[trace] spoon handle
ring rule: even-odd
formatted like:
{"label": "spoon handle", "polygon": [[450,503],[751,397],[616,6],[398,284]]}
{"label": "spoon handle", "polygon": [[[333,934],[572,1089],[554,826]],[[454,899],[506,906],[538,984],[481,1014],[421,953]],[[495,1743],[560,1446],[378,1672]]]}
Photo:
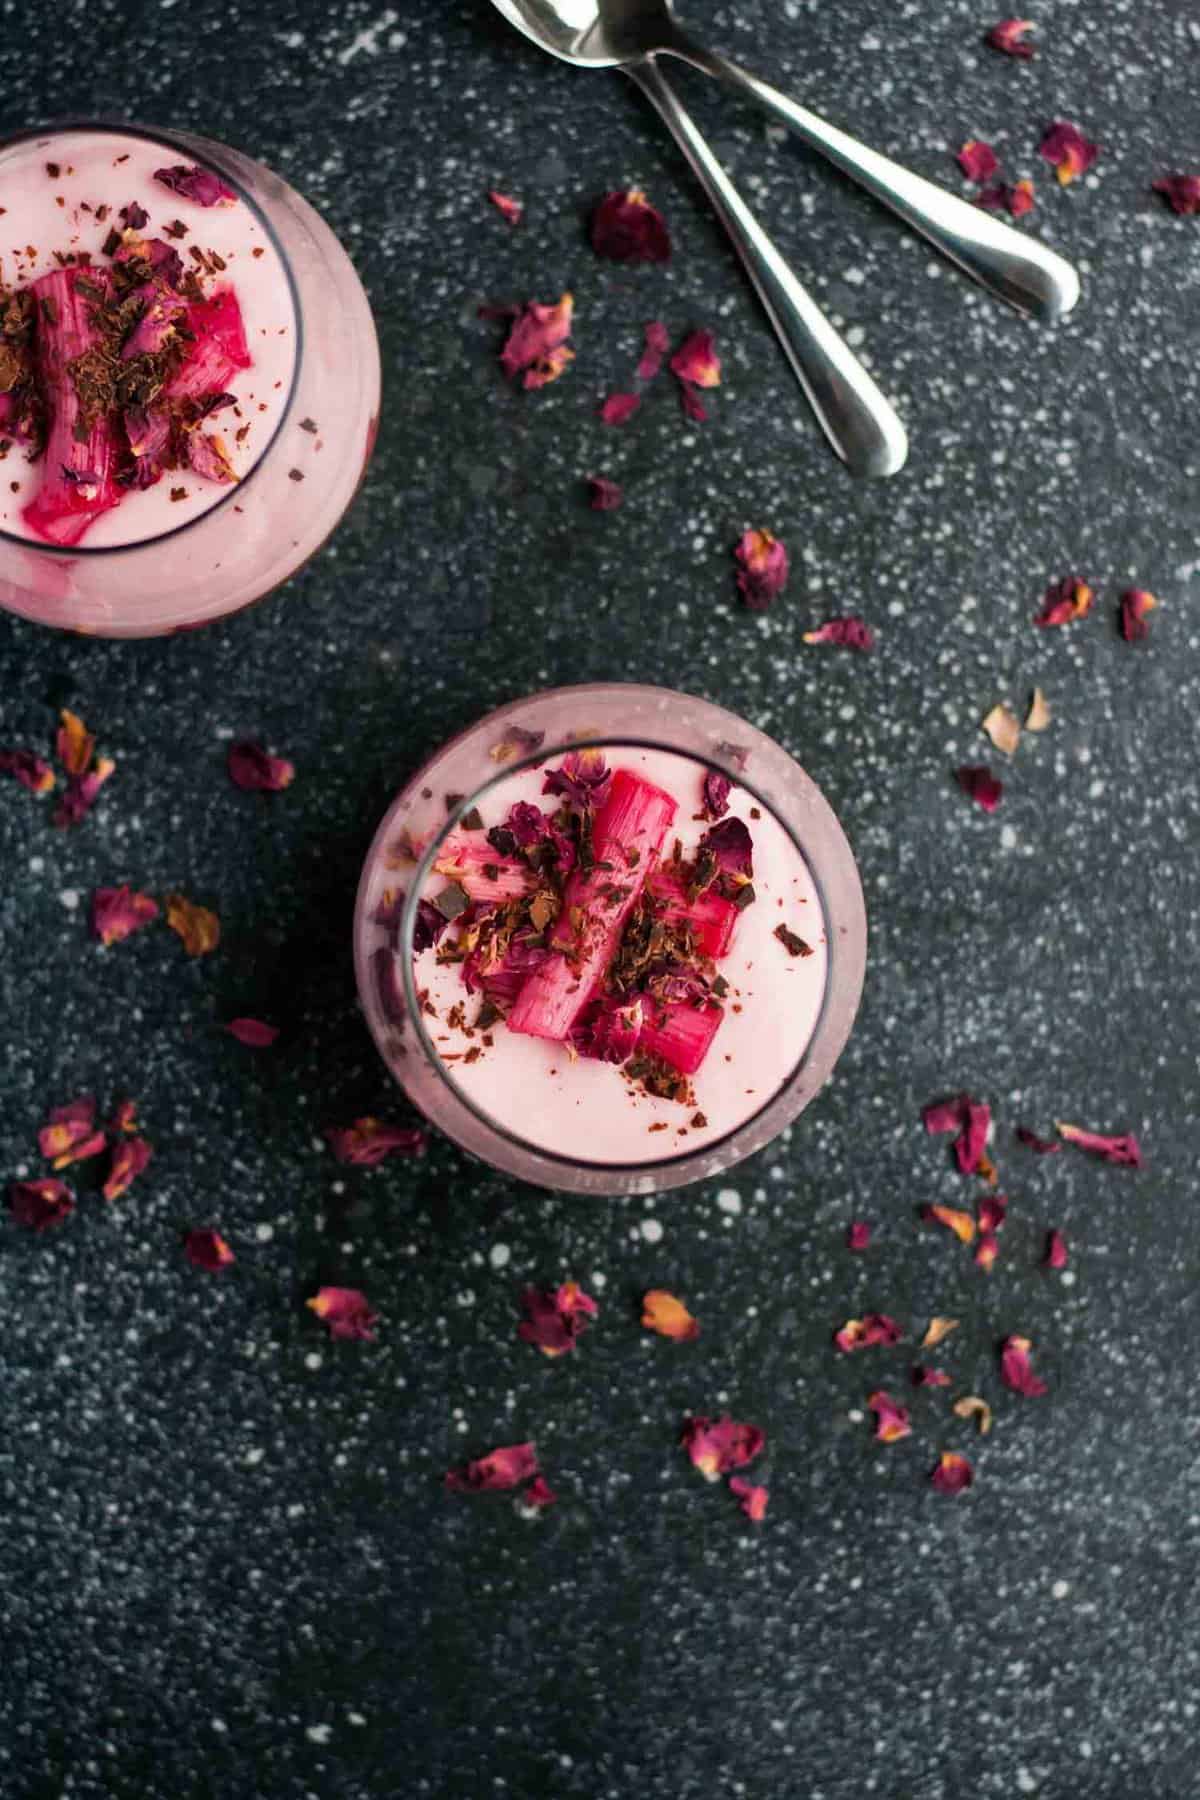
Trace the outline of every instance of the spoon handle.
{"label": "spoon handle", "polygon": [[625,65],[625,70],[658,110],[708,195],[758,293],[813,410],[831,445],[854,475],[887,476],[900,470],[908,453],[905,431],[893,409],[842,339],[835,333],[739,194],[652,57]]}
{"label": "spoon handle", "polygon": [[1063,257],[979,208],[871,149],[794,102],[770,84],[678,32],[664,49],[737,89],[788,125],[800,138],[903,219],[982,286],[1020,311],[1051,322],[1070,312],[1080,294],[1077,272]]}

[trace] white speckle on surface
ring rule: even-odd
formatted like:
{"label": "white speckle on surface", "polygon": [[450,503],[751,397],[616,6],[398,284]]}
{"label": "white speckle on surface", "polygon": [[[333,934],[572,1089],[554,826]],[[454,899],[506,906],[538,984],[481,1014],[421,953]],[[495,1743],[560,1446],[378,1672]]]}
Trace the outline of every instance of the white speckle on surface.
{"label": "white speckle on surface", "polygon": [[1024,1794],[1034,1794],[1037,1790],[1037,1780],[1028,1769],[1021,1767],[1017,1770],[1016,1779],[1018,1790]]}
{"label": "white speckle on surface", "polygon": [[510,1246],[502,1242],[496,1242],[489,1249],[489,1261],[493,1269],[500,1270],[506,1267],[510,1263],[511,1253]]}
{"label": "white speckle on surface", "polygon": [[68,911],[74,911],[79,907],[80,897],[78,890],[71,888],[61,890],[58,897],[61,905]]}
{"label": "white speckle on surface", "polygon": [[739,1215],[742,1210],[742,1200],[738,1191],[731,1188],[726,1188],[718,1191],[716,1198],[718,1208],[723,1212],[729,1215]]}
{"label": "white speckle on surface", "polygon": [[640,1230],[641,1236],[647,1243],[656,1244],[662,1241],[664,1233],[661,1222],[653,1218],[647,1218],[641,1221]]}
{"label": "white speckle on surface", "polygon": [[1066,1597],[1070,1591],[1070,1583],[1060,1578],[1053,1583],[1051,1591],[1053,1598],[1060,1600]]}
{"label": "white speckle on surface", "polygon": [[252,1447],[246,1451],[243,1459],[246,1465],[251,1466],[255,1466],[263,1461],[265,1454],[265,1450],[261,1447]]}
{"label": "white speckle on surface", "polygon": [[327,1723],[306,1726],[305,1735],[310,1742],[319,1745],[325,1745],[329,1743],[332,1735],[332,1727]]}
{"label": "white speckle on surface", "polygon": [[258,1242],[265,1243],[272,1240],[274,1236],[274,1227],[269,1223],[262,1222],[257,1224],[255,1228],[255,1237]]}
{"label": "white speckle on surface", "polygon": [[320,1369],[323,1365],[323,1356],[318,1352],[313,1351],[306,1354],[304,1358],[305,1367],[314,1372]]}
{"label": "white speckle on surface", "polygon": [[[347,46],[337,53],[337,62],[344,67],[360,54],[374,57],[380,53],[380,35],[398,22],[399,15],[390,8],[383,12],[375,22],[359,31]],[[402,42],[404,34],[397,34]]]}
{"label": "white speckle on surface", "polygon": [[211,1721],[211,1727],[213,1731],[219,1734],[225,1734],[228,1730],[228,1725],[222,1718],[213,1718]]}

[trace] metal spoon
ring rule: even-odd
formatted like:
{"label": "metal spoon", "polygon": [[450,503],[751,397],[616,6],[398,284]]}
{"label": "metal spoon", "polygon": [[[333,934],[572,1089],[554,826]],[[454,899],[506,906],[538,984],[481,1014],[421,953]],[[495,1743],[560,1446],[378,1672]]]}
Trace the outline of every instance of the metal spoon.
{"label": "metal spoon", "polygon": [[863,145],[789,99],[777,89],[690,38],[678,22],[670,0],[492,0],[500,12],[521,32],[561,59],[588,67],[618,67],[632,73],[658,54],[671,54],[726,82],[780,118],[809,145],[911,225],[981,285],[1022,312],[1051,321],[1068,314],[1079,297],[1079,276],[1065,259],[991,215]]}

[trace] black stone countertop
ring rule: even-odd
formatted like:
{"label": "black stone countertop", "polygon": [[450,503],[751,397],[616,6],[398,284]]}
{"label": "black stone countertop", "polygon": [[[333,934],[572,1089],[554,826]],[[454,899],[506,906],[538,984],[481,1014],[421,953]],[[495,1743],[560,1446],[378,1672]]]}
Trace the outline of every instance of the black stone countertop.
{"label": "black stone countertop", "polygon": [[[978,295],[886,216],[698,76],[679,77],[725,158],[822,302],[863,345],[912,432],[911,464],[893,484],[855,487],[822,447],[753,299],[679,158],[629,86],[542,60],[479,4],[14,1],[5,12],[0,78],[9,123],[94,111],[210,130],[274,165],[320,206],[355,256],[378,314],[385,358],[385,422],[367,487],[332,544],[283,594],[206,632],[146,643],[83,642],[0,615],[0,740],[45,748],[61,704],[81,712],[119,767],[90,820],[66,835],[15,782],[1,785],[0,1176],[39,1171],[34,1135],[49,1104],[135,1094],[156,1160],[122,1202],[84,1191],[66,1228],[40,1238],[1,1224],[0,1790],[5,1800],[589,1797],[1188,1800],[1196,1793],[1196,1195],[1197,468],[1200,224],[1171,215],[1148,188],[1165,169],[1200,168],[1192,9],[1050,6],[1032,66],[983,50],[986,7],[695,1],[695,23],[827,114],[954,187],[959,142],[987,137],[1038,187],[1031,227],[1080,263],[1085,298],[1067,325],[1038,330]],[[650,1200],[596,1204],[520,1189],[438,1142],[426,1160],[363,1173],[332,1162],[321,1126],[404,1111],[357,1015],[349,945],[360,858],[390,794],[428,749],[496,702],[545,683],[597,677],[663,681],[717,698],[782,739],[825,787],[860,856],[874,936],[863,1014],[834,1082],[793,1133],[721,1182]],[[926,1100],[963,1087],[991,1101],[1010,1222],[991,1278],[916,1209],[975,1197],[918,1117]],[[653,318],[716,329],[726,377],[707,427],[685,428],[666,377],[620,433],[594,419]],[[964,1321],[939,1356],[956,1385],[911,1399],[913,1438],[876,1445],[863,1401],[878,1382],[903,1395],[913,1347],[839,1358],[832,1329],[863,1309]],[[541,395],[507,388],[479,302],[555,296],[575,292],[577,363]],[[770,1513],[756,1529],[675,1448],[682,1414],[727,1407],[767,1429]],[[90,889],[121,880],[215,905],[225,939],[198,964],[160,927],[105,954],[85,927]],[[634,182],[668,213],[677,253],[666,270],[597,262],[581,227],[598,192]],[[1055,721],[1019,748],[995,817],[968,805],[951,771],[986,758],[980,716],[1042,684]],[[515,1338],[517,1289],[573,1275],[601,1300],[601,1318],[575,1355],[550,1363]],[[447,1466],[533,1436],[560,1504],[530,1522],[503,1496],[448,1498]],[[736,606],[729,548],[746,525],[770,526],[792,551],[791,589],[765,617]],[[1144,1139],[1141,1171],[1019,1149],[1012,1128],[1064,1117]],[[376,1344],[332,1344],[302,1302],[322,1278],[364,1287],[382,1315]],[[286,794],[239,794],[223,771],[230,736],[258,737],[297,762]],[[1104,148],[1092,176],[1060,193],[1035,144],[1056,116],[1077,120]],[[688,1297],[704,1336],[680,1347],[638,1330],[636,1297],[659,1283]],[[1057,633],[1030,624],[1046,583],[1075,568],[1099,590],[1092,617]],[[1032,1337],[1050,1395],[1023,1401],[999,1387],[994,1344],[1011,1331]],[[879,632],[874,657],[803,646],[804,627],[860,611]],[[183,1261],[178,1231],[217,1223],[239,1262],[216,1280]],[[1149,642],[1129,647],[1114,632],[1116,595],[1134,583],[1159,594]],[[973,1456],[973,1492],[939,1499],[926,1476],[942,1446]],[[216,1027],[237,1012],[284,1026],[274,1051],[246,1051]],[[622,512],[591,514],[581,477],[603,469],[628,485]],[[949,1414],[950,1396],[974,1389],[997,1407],[990,1438]],[[482,198],[496,184],[527,202],[516,232]],[[1048,1225],[1071,1244],[1064,1274],[1038,1268]],[[877,1225],[867,1256],[843,1247],[852,1217]]]}

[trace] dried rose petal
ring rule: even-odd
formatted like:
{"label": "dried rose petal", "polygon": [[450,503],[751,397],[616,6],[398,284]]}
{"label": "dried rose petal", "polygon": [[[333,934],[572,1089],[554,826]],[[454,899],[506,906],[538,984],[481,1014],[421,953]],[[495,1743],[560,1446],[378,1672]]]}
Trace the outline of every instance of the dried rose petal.
{"label": "dried rose petal", "polygon": [[761,1522],[767,1511],[769,1492],[765,1486],[753,1483],[741,1477],[731,1476],[728,1484],[731,1491],[740,1500],[742,1512],[753,1522]]}
{"label": "dried rose petal", "polygon": [[1068,1248],[1063,1234],[1058,1229],[1051,1229],[1048,1233],[1043,1261],[1045,1266],[1053,1270],[1060,1270],[1068,1265],[1069,1257]]}
{"label": "dried rose petal", "polygon": [[[237,201],[238,195],[213,173],[198,166],[175,165],[154,171],[154,179],[178,195],[208,209],[219,204],[231,204]],[[148,221],[143,216],[143,224]]]}
{"label": "dried rose petal", "polygon": [[966,141],[956,156],[964,175],[968,180],[978,183],[984,183],[997,173],[999,161],[992,146],[983,141],[971,139]]}
{"label": "dried rose petal", "polygon": [[911,1435],[911,1423],[908,1409],[894,1400],[884,1390],[877,1390],[868,1397],[867,1407],[876,1414],[876,1429],[874,1435],[877,1440],[884,1443],[896,1442]]}
{"label": "dried rose petal", "polygon": [[1099,154],[1099,147],[1085,138],[1074,124],[1064,121],[1055,121],[1045,132],[1039,145],[1039,154],[1054,166],[1060,185],[1069,185],[1093,166]]}
{"label": "dried rose petal", "polygon": [[60,713],[61,724],[55,739],[56,756],[68,775],[82,776],[90,764],[95,745],[95,739],[78,716],[64,708]]}
{"label": "dried rose petal", "polygon": [[620,484],[604,476],[588,476],[587,480],[589,489],[589,502],[592,510],[609,511],[617,509],[622,503],[624,496],[624,491]]}
{"label": "dried rose petal", "polygon": [[334,1286],[321,1286],[316,1295],[307,1300],[306,1304],[326,1326],[332,1339],[374,1341],[375,1334],[372,1328],[377,1323],[379,1315],[373,1311],[364,1293],[357,1289]]}
{"label": "dried rose petal", "polygon": [[872,651],[875,644],[874,634],[864,619],[856,615],[847,615],[829,621],[802,634],[802,641],[809,644],[832,644],[864,652]]}
{"label": "dried rose petal", "polygon": [[545,731],[532,731],[510,722],[505,729],[503,736],[489,750],[489,757],[494,762],[503,763],[513,760],[517,757],[530,755],[540,749],[545,740]]}
{"label": "dried rose petal", "polygon": [[750,529],[745,532],[734,550],[734,555],[740,566],[737,576],[737,586],[748,609],[756,611],[765,611],[786,585],[789,572],[789,563],[785,545],[768,531]]}
{"label": "dried rose petal", "polygon": [[707,409],[700,398],[698,389],[688,383],[681,381],[679,385],[681,407],[686,417],[698,423],[705,423],[709,417]]}
{"label": "dried rose petal", "polygon": [[95,1125],[96,1104],[94,1098],[87,1096],[52,1110],[45,1125],[37,1132],[40,1155],[52,1161],[55,1170],[100,1154],[107,1142],[104,1130],[97,1131]]}
{"label": "dried rose petal", "polygon": [[[533,1480],[537,1474],[537,1457],[534,1443],[527,1443],[495,1449],[484,1457],[468,1462],[462,1471],[450,1471],[445,1478],[445,1487],[452,1492],[475,1492],[513,1489]],[[343,1290],[321,1290],[326,1292]]]}
{"label": "dried rose petal", "polygon": [[999,1242],[994,1232],[983,1231],[980,1235],[974,1258],[975,1264],[985,1272],[991,1273],[999,1254]]}
{"label": "dried rose petal", "polygon": [[1195,215],[1200,212],[1200,174],[1174,173],[1152,182],[1153,191],[1162,195],[1173,210],[1179,215]]}
{"label": "dried rose petal", "polygon": [[1056,1129],[1062,1138],[1084,1150],[1093,1153],[1114,1164],[1138,1167],[1141,1163],[1140,1141],[1132,1134],[1105,1136],[1068,1123],[1055,1121]]}
{"label": "dried rose petal", "polygon": [[151,896],[132,890],[127,884],[117,888],[97,888],[92,895],[91,922],[94,935],[106,946],[122,941],[135,931],[145,926],[158,916],[159,907]]}
{"label": "dried rose petal", "polygon": [[670,338],[666,327],[661,321],[651,321],[644,327],[644,349],[635,371],[637,378],[646,381],[652,380],[659,373],[665,356],[670,347]]}
{"label": "dried rose petal", "polygon": [[961,789],[971,800],[987,813],[994,813],[1000,803],[1003,793],[1003,784],[983,765],[965,765],[956,770],[955,777]]}
{"label": "dried rose petal", "polygon": [[1035,203],[1035,194],[1032,182],[1026,178],[1014,184],[996,182],[984,188],[976,197],[975,203],[986,210],[1007,210],[1012,217],[1021,217],[1033,210]]}
{"label": "dried rose petal", "polygon": [[702,780],[701,805],[705,817],[714,821],[723,817],[728,810],[730,792],[732,787],[731,779],[723,773],[716,770],[707,770]]}
{"label": "dried rose petal", "polygon": [[220,922],[215,912],[189,900],[181,894],[171,894],[166,898],[166,922],[179,937],[188,955],[194,958],[209,954],[216,949],[220,941]]}
{"label": "dried rose petal", "polygon": [[696,391],[720,386],[720,361],[715,352],[713,334],[706,330],[699,330],[689,335],[671,359],[669,366],[680,382],[680,395],[685,414],[697,422],[704,422],[707,418],[707,412]]}
{"label": "dried rose petal", "polygon": [[1063,1145],[1060,1141],[1044,1139],[1026,1127],[1017,1127],[1015,1133],[1017,1140],[1037,1154],[1041,1155],[1062,1153]]}
{"label": "dried rose petal", "polygon": [[977,1418],[979,1435],[986,1435],[991,1431],[993,1419],[992,1410],[986,1401],[977,1396],[965,1396],[953,1403],[952,1412],[960,1418]]}
{"label": "dried rose petal", "polygon": [[279,1036],[279,1028],[257,1019],[249,1017],[239,1017],[230,1021],[225,1028],[232,1035],[241,1043],[250,1047],[265,1048],[273,1044]]}
{"label": "dried rose petal", "polygon": [[959,1320],[945,1316],[934,1316],[919,1344],[922,1349],[935,1347],[958,1328]]}
{"label": "dried rose petal", "polygon": [[735,1421],[728,1414],[717,1420],[697,1415],[685,1419],[681,1442],[693,1464],[708,1481],[716,1481],[721,1476],[750,1463],[759,1455],[765,1443],[765,1433],[756,1425]]}
{"label": "dried rose petal", "polygon": [[923,1108],[922,1119],[927,1133],[935,1135],[958,1131],[953,1148],[958,1168],[962,1174],[979,1173],[990,1131],[991,1119],[990,1107],[985,1103],[976,1101],[964,1092],[955,1098],[931,1104]]}
{"label": "dried rose petal", "polygon": [[902,1330],[898,1323],[888,1315],[876,1314],[866,1314],[860,1319],[854,1318],[847,1321],[835,1334],[834,1341],[843,1354],[877,1346],[890,1346],[900,1342],[903,1335]]}
{"label": "dried rose petal", "polygon": [[393,1152],[408,1156],[422,1156],[428,1148],[428,1134],[418,1126],[405,1128],[390,1126],[371,1116],[363,1116],[346,1128],[326,1127],[324,1134],[337,1160],[345,1164],[374,1168]]}
{"label": "dried rose petal", "polygon": [[1021,724],[1007,705],[998,702],[982,720],[981,728],[998,751],[1010,755],[1014,754],[1018,747],[1021,734]]}
{"label": "dried rose petal", "polygon": [[137,1103],[129,1098],[120,1102],[114,1110],[113,1116],[109,1124],[109,1130],[114,1133],[135,1133],[138,1128],[136,1113]]}
{"label": "dried rose petal", "polygon": [[1037,732],[1045,731],[1051,722],[1051,710],[1040,687],[1035,687],[1030,702],[1024,725],[1026,731]]}
{"label": "dried rose petal", "polygon": [[939,1388],[951,1385],[952,1378],[948,1372],[925,1365],[918,1364],[913,1367],[911,1377],[914,1387],[930,1387]]}
{"label": "dried rose petal", "polygon": [[573,324],[573,296],[566,291],[554,305],[529,302],[516,317],[501,353],[502,369],[511,379],[522,373],[525,388],[541,387],[557,379],[575,354],[566,346]]}
{"label": "dried rose petal", "polygon": [[80,824],[90,811],[101,788],[114,772],[116,765],[112,758],[100,757],[88,773],[69,777],[62,801],[53,814],[52,823],[60,829]]}
{"label": "dried rose petal", "polygon": [[993,1187],[998,1183],[998,1170],[986,1151],[980,1154],[975,1173]]}
{"label": "dried rose petal", "polygon": [[1085,582],[1076,576],[1068,576],[1049,586],[1044,597],[1042,612],[1034,618],[1037,625],[1044,628],[1060,626],[1083,618],[1090,611],[1094,598],[1094,590]]}
{"label": "dried rose petal", "polygon": [[974,1240],[976,1229],[975,1220],[968,1212],[943,1205],[937,1204],[923,1207],[923,1215],[929,1220],[942,1225],[953,1232],[966,1245]]}
{"label": "dried rose petal", "polygon": [[539,1472],[525,1489],[522,1499],[524,1505],[531,1508],[540,1509],[557,1503],[558,1496],[549,1486],[544,1477]]}
{"label": "dried rose petal", "polygon": [[230,778],[236,787],[251,791],[281,791],[289,786],[295,775],[294,765],[288,760],[268,754],[261,746],[254,742],[242,741],[230,745],[227,758],[227,767]]}
{"label": "dried rose petal", "polygon": [[610,426],[619,426],[628,421],[641,407],[641,398],[637,393],[619,392],[606,397],[599,410],[599,416],[602,422]]}
{"label": "dried rose petal", "polygon": [[666,1337],[678,1340],[695,1340],[700,1334],[699,1324],[680,1300],[666,1290],[650,1290],[643,1297],[641,1322],[644,1327]]}
{"label": "dried rose petal", "polygon": [[536,1345],[546,1356],[557,1357],[573,1349],[581,1333],[598,1313],[598,1306],[575,1282],[569,1281],[552,1290],[540,1290],[530,1286],[521,1294],[521,1306],[526,1316],[518,1325],[518,1336],[524,1341]]}
{"label": "dried rose petal", "polygon": [[979,1231],[986,1233],[996,1233],[1001,1229],[1007,1216],[1008,1202],[1007,1196],[998,1193],[983,1196],[978,1203],[977,1208]]}
{"label": "dried rose petal", "polygon": [[1028,40],[1028,33],[1034,29],[1034,21],[1010,18],[998,23],[989,29],[985,37],[985,43],[992,48],[1017,59],[1030,60],[1035,56],[1035,45]]}
{"label": "dried rose petal", "polygon": [[209,1229],[195,1229],[186,1233],[183,1240],[184,1253],[195,1266],[210,1273],[217,1273],[234,1263],[236,1259],[231,1247],[217,1231]]}
{"label": "dried rose petal", "polygon": [[962,1493],[973,1484],[974,1472],[968,1460],[959,1453],[942,1451],[938,1463],[931,1475],[931,1484],[938,1493],[956,1495]]}
{"label": "dried rose petal", "polygon": [[670,236],[664,218],[648,201],[644,192],[637,187],[608,193],[596,205],[591,220],[591,244],[597,255],[619,262],[666,262],[671,256]]}
{"label": "dried rose petal", "polygon": [[17,750],[0,752],[0,774],[10,775],[29,791],[36,794],[43,794],[52,790],[56,784],[53,770],[47,762],[32,751]]}
{"label": "dried rose petal", "polygon": [[10,1184],[8,1190],[9,1208],[15,1222],[36,1233],[62,1225],[74,1210],[74,1201],[65,1183],[57,1178],[42,1178],[28,1181],[17,1181]]}
{"label": "dried rose petal", "polygon": [[853,1221],[849,1226],[847,1232],[847,1246],[851,1251],[860,1252],[865,1251],[869,1246],[872,1232],[872,1228],[868,1223],[861,1221]]}
{"label": "dried rose petal", "polygon": [[728,878],[735,883],[748,883],[753,878],[753,842],[748,826],[739,818],[733,816],[724,818],[714,824],[703,834],[698,847],[701,854],[707,853],[714,857],[723,878]]}
{"label": "dried rose petal", "polygon": [[1013,1391],[1028,1397],[1040,1397],[1048,1392],[1047,1385],[1033,1372],[1030,1361],[1031,1341],[1021,1336],[1012,1335],[1004,1340],[1000,1348],[1000,1374],[1005,1386]]}
{"label": "dried rose petal", "polygon": [[497,190],[488,190],[487,197],[490,202],[503,216],[510,226],[518,225],[524,209],[523,203],[514,197]]}
{"label": "dried rose petal", "polygon": [[[597,809],[607,799],[612,783],[612,774],[602,750],[593,747],[567,752],[559,769],[546,771],[543,782],[542,793],[560,796],[568,800],[572,806],[581,811]],[[544,825],[539,828],[539,836],[546,830]]]}
{"label": "dried rose petal", "polygon": [[1145,617],[1158,603],[1154,595],[1145,590],[1131,589],[1121,595],[1119,606],[1119,623],[1122,636],[1128,643],[1148,638],[1149,630]]}
{"label": "dried rose petal", "polygon": [[103,1184],[101,1191],[105,1200],[112,1201],[122,1196],[137,1177],[143,1173],[152,1157],[152,1147],[145,1139],[138,1137],[125,1137],[114,1143],[108,1177]]}

